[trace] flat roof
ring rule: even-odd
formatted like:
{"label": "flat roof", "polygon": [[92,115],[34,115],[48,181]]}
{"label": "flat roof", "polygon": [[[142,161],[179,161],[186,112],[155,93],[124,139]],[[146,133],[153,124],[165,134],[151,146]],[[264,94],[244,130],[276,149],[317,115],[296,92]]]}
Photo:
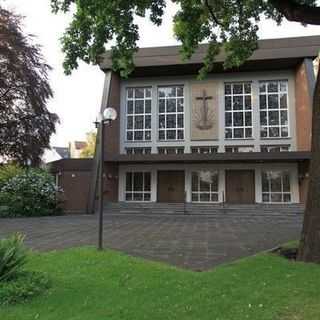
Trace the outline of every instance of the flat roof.
{"label": "flat roof", "polygon": [[[299,37],[258,40],[258,48],[248,60],[246,64],[247,66],[255,62],[255,67],[258,67],[257,62],[259,62],[260,69],[264,67],[261,63],[261,61],[271,62],[269,61],[277,61],[281,63],[280,66],[289,67],[298,61],[304,58],[315,58],[318,54],[320,46],[320,36],[308,36],[304,37]],[[182,61],[179,51],[181,46],[152,47],[148,48],[140,48],[134,56],[134,61],[136,68],[135,72],[139,77],[139,71],[158,68],[167,67],[169,72],[174,67],[179,70],[179,66],[201,66],[207,51],[208,44],[201,44],[193,56],[188,61]],[[110,70],[112,65],[110,56],[110,52],[106,52],[103,56],[100,66],[102,70]],[[225,58],[225,53],[222,49],[220,53],[216,58],[216,63],[221,65]],[[283,63],[287,60],[287,64]],[[289,60],[292,62],[288,64]]]}

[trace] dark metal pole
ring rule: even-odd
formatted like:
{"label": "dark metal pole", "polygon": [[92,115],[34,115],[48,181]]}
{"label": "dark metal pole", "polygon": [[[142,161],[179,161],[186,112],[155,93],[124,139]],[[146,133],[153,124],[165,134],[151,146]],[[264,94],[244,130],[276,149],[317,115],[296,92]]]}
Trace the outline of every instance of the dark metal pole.
{"label": "dark metal pole", "polygon": [[103,217],[104,203],[103,199],[104,187],[103,179],[104,165],[104,120],[102,119],[100,123],[100,160],[99,181],[99,233],[98,246],[98,250],[102,250],[103,248]]}

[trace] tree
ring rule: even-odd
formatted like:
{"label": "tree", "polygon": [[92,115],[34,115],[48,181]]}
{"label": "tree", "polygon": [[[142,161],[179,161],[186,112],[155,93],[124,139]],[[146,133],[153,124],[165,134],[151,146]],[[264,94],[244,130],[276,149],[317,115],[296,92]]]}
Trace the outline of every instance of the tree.
{"label": "tree", "polygon": [[[184,59],[190,58],[201,42],[208,42],[209,47],[198,77],[202,78],[213,69],[216,55],[223,49],[226,55],[224,68],[237,67],[244,63],[252,54],[257,47],[259,23],[262,16],[274,20],[279,24],[285,19],[302,23],[320,25],[320,8],[315,0],[177,0],[171,0],[180,6],[174,18],[174,30],[176,38],[182,42],[181,54]],[[113,1],[105,0],[97,1],[51,0],[53,11],[56,13],[60,11],[65,12],[72,10],[74,13],[72,22],[66,31],[62,40],[62,45],[65,56],[64,66],[65,72],[69,73],[78,66],[78,60],[82,60],[88,63],[98,63],[100,55],[105,52],[106,43],[115,43],[110,47],[114,70],[119,72],[124,77],[128,76],[134,67],[133,60],[133,55],[137,50],[137,41],[139,37],[139,30],[134,21],[134,16],[147,17],[156,25],[160,25],[166,4],[166,0],[125,0]],[[320,134],[320,73],[318,73],[314,98],[312,140],[312,154],[309,191],[299,252],[299,260],[320,262],[320,142],[318,138]]]}
{"label": "tree", "polygon": [[48,82],[47,72],[51,69],[44,61],[38,45],[33,44],[33,36],[23,34],[22,29],[22,18],[14,13],[0,7],[0,156],[17,162],[22,165],[38,165],[44,149],[49,147],[49,141],[51,134],[55,132],[55,125],[58,120],[57,115],[49,112],[46,107],[47,100],[53,96],[52,91]]}
{"label": "tree", "polygon": [[88,132],[86,136],[87,136],[86,139],[87,144],[85,148],[81,151],[80,156],[82,158],[93,158],[95,153],[96,139],[96,132],[92,131],[90,132]]}

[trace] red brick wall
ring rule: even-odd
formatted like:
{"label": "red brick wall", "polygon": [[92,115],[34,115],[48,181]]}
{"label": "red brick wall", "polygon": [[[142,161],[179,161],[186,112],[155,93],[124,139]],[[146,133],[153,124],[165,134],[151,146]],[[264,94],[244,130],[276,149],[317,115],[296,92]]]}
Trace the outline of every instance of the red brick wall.
{"label": "red brick wall", "polygon": [[311,147],[311,124],[312,110],[311,101],[309,93],[308,80],[306,72],[307,72],[305,64],[301,63],[296,70],[295,85],[296,111],[296,124],[297,146],[297,151],[310,151]]}

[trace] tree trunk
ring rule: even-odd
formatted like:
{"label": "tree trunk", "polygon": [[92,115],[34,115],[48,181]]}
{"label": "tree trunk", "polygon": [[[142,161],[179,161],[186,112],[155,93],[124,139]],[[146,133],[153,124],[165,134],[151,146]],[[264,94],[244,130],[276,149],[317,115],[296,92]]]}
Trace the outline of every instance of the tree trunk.
{"label": "tree trunk", "polygon": [[308,194],[306,207],[304,215],[304,220],[298,256],[298,260],[306,262],[311,262],[320,263],[320,72],[318,72],[314,94],[313,100],[312,121],[312,144],[311,148],[312,152],[309,175],[310,177]]}

